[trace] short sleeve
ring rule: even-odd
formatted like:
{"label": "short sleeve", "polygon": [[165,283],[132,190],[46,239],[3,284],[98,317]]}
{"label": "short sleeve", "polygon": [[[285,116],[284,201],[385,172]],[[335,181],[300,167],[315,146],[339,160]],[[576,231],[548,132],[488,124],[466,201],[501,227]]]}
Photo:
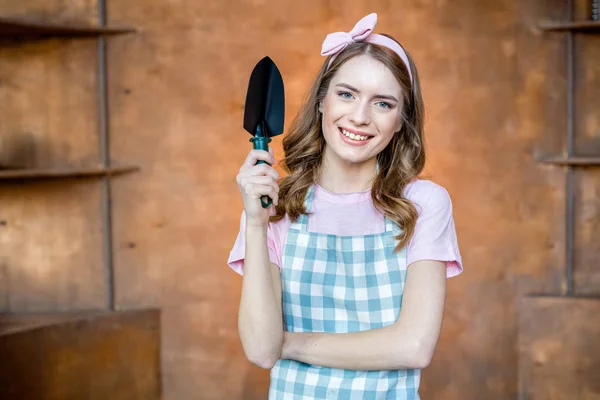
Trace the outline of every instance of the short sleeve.
{"label": "short sleeve", "polygon": [[453,216],[451,198],[443,187],[436,185],[433,189],[427,201],[422,206],[416,205],[419,213],[414,233],[407,250],[407,261],[408,265],[420,260],[431,260],[442,261],[446,263],[446,274],[448,278],[462,273],[462,260],[459,250]]}
{"label": "short sleeve", "polygon": [[[227,264],[236,272],[241,275],[243,275],[244,262],[245,258],[245,245],[246,215],[243,211],[240,220],[240,229],[232,249],[230,252]],[[282,241],[278,237],[277,232],[272,223],[269,223],[267,231],[267,241],[270,261],[275,264],[281,267],[281,250],[278,244]]]}

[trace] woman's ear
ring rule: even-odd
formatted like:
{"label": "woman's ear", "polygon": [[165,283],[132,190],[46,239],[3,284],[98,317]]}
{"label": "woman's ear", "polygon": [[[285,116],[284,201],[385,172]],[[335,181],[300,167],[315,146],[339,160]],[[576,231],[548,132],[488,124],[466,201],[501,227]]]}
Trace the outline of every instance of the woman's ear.
{"label": "woman's ear", "polygon": [[319,101],[318,106],[318,111],[322,114],[323,112],[323,108],[322,101]]}

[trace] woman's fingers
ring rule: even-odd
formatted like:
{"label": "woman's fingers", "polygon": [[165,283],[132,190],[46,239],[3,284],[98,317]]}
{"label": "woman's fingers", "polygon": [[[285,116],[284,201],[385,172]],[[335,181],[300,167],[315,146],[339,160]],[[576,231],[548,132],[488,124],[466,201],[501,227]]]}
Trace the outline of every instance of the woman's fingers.
{"label": "woman's fingers", "polygon": [[[269,152],[262,150],[251,150],[246,159],[241,167],[236,179],[245,202],[248,198],[259,199],[264,196],[270,197],[276,206],[278,203],[278,196],[279,188],[277,181],[279,174],[271,165],[276,162],[273,156],[273,149],[269,147]],[[258,161],[263,161],[267,163],[257,164]],[[250,209],[255,207],[253,204]]]}
{"label": "woman's fingers", "polygon": [[[263,150],[251,150],[248,155],[244,163],[243,164],[242,168],[247,167],[253,166],[260,160],[264,161],[271,165],[275,163],[275,160],[272,154]],[[271,148],[268,149],[272,152]]]}
{"label": "woman's fingers", "polygon": [[255,182],[251,182],[245,184],[242,188],[246,194],[252,198],[258,199],[263,196],[267,196],[271,198],[273,202],[276,206],[278,203],[278,191],[274,185],[270,185],[260,184]]}
{"label": "woman's fingers", "polygon": [[244,190],[246,194],[248,194],[247,187],[249,185],[255,184],[265,186],[272,186],[277,193],[279,191],[279,187],[276,181],[272,177],[266,176],[252,176],[250,177],[245,177],[241,179],[240,183],[240,187]]}
{"label": "woman's fingers", "polygon": [[237,181],[239,185],[241,179],[246,177],[255,176],[268,176],[275,180],[279,179],[279,173],[275,169],[270,166],[266,164],[260,164],[247,167],[242,167],[237,177]]}

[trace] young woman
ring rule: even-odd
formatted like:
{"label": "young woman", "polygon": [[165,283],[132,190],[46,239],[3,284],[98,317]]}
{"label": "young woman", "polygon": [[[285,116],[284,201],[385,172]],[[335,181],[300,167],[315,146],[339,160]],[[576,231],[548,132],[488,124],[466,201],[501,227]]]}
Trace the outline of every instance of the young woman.
{"label": "young woman", "polygon": [[[278,183],[278,174],[270,165],[255,165],[258,159],[274,164],[273,152],[251,151],[236,177],[244,205],[240,231],[227,263],[243,277],[238,326],[244,351],[251,362],[271,371],[270,399],[417,399],[421,369],[429,365],[441,328],[447,278],[462,272],[450,198],[443,187],[417,177],[425,165],[423,133],[424,112],[416,66],[406,51],[391,36],[372,34],[378,16],[372,14],[359,21],[352,31],[329,34],[323,44],[322,54],[327,56],[305,103],[283,141],[285,157],[281,164],[289,174]],[[275,206],[264,210],[259,199],[264,195],[272,197]]]}

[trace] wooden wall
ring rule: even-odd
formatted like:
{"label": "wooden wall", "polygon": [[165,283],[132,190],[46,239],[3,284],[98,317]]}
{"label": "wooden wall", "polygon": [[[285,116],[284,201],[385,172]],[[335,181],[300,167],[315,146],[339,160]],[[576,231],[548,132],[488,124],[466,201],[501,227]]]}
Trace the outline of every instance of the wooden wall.
{"label": "wooden wall", "polygon": [[[67,180],[31,184],[23,182],[9,183],[2,181],[0,187],[0,240],[0,307],[5,310],[33,311],[101,308],[105,306],[106,290],[103,277],[101,204],[100,185],[97,181]],[[7,152],[16,147],[24,149],[27,166],[45,167],[56,166],[77,166],[99,162],[96,99],[96,42],[92,38],[74,41],[52,40],[40,42],[4,43],[0,46],[0,151],[4,154],[2,162],[7,160]],[[7,0],[0,0],[0,14],[4,16],[24,16],[42,20],[46,18],[62,21],[95,22],[97,18],[95,0],[64,1],[44,0],[18,2]]]}
{"label": "wooden wall", "polygon": [[[116,306],[120,309],[161,307],[163,378],[166,399],[264,399],[269,374],[246,362],[237,336],[236,321],[241,279],[224,265],[238,230],[241,205],[234,178],[251,144],[241,126],[246,84],[253,65],[266,54],[276,61],[285,79],[288,125],[323,59],[318,54],[326,33],[350,29],[355,21],[372,11],[380,14],[377,31],[394,34],[414,56],[419,69],[427,108],[428,177],[445,186],[452,197],[465,274],[450,280],[443,334],[432,365],[422,374],[423,399],[504,399],[517,397],[517,304],[520,294],[534,292],[560,293],[564,288],[564,170],[536,163],[535,158],[562,152],[565,132],[565,39],[561,34],[543,34],[536,26],[540,19],[564,16],[562,0],[436,1],[324,1],[107,0],[108,22],[135,26],[136,34],[108,39],[110,158],[139,165],[142,172],[115,179],[112,184],[113,230]],[[95,180],[0,185],[0,258],[0,310],[15,311],[105,308],[107,291],[103,276],[101,181]],[[57,40],[0,47],[0,135],[28,134],[37,145],[36,162],[43,165],[96,163],[99,159],[96,96],[96,41],[88,40]],[[598,230],[600,177],[595,169],[577,172],[576,293],[600,293]],[[582,153],[600,149],[598,39],[588,37],[577,42],[577,53],[587,57],[578,64],[578,100],[582,110],[577,120],[577,146]],[[82,22],[97,22],[97,2],[90,0],[0,0],[0,12]],[[275,140],[276,157],[281,155],[281,138]]]}

